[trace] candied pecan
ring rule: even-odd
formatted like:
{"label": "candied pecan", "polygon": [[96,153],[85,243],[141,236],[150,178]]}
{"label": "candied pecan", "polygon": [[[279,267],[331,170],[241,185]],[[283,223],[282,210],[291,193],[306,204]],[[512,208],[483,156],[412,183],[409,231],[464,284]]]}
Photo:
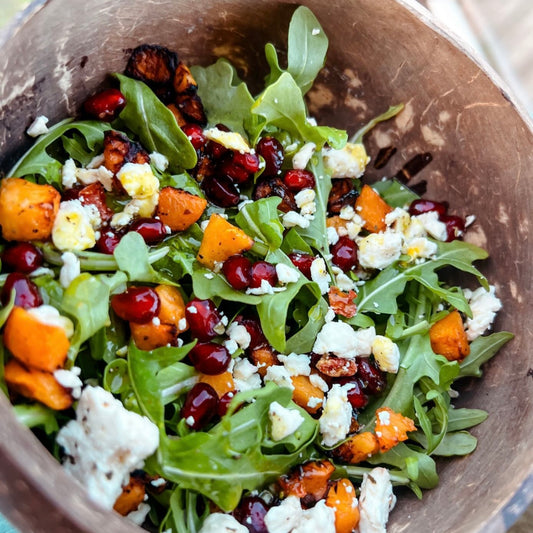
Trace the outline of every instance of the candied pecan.
{"label": "candied pecan", "polygon": [[124,135],[116,131],[109,130],[104,133],[104,164],[107,169],[116,174],[124,164],[129,162],[134,163],[141,164],[150,162],[149,154],[137,143],[130,140]]}
{"label": "candied pecan", "polygon": [[340,179],[336,179],[332,180],[332,188],[329,195],[327,208],[329,213],[334,214],[339,214],[343,206],[348,205],[348,204],[353,205],[358,195],[352,180],[351,178],[344,178]]}
{"label": "candied pecan", "polygon": [[144,82],[151,87],[161,87],[167,85],[171,87],[178,62],[177,54],[166,48],[158,45],[143,44],[133,50],[130,57],[125,71],[126,75]]}
{"label": "candied pecan", "polygon": [[326,354],[319,359],[315,366],[320,372],[330,377],[343,377],[356,375],[357,369],[357,365],[354,359],[346,359]]}
{"label": "candied pecan", "polygon": [[279,177],[275,177],[271,178],[267,178],[259,179],[253,191],[253,200],[257,200],[268,197],[277,196],[281,198],[282,200],[278,207],[280,211],[285,212],[294,211],[298,209],[293,193],[291,192]]}

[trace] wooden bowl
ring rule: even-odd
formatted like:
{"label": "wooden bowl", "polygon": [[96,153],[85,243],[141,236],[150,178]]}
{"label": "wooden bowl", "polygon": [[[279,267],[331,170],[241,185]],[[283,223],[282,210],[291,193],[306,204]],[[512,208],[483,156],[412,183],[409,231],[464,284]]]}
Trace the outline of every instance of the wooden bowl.
{"label": "wooden bowl", "polygon": [[[463,383],[459,404],[487,409],[492,416],[473,431],[480,441],[477,450],[469,457],[439,463],[441,483],[420,501],[406,493],[391,516],[390,532],[502,532],[533,497],[533,368],[532,261],[530,234],[533,180],[533,136],[529,125],[500,84],[456,45],[415,4],[390,0],[304,0],[320,20],[331,42],[327,67],[310,95],[309,109],[321,122],[353,131],[391,104],[405,102],[406,110],[395,120],[379,127],[368,137],[369,152],[374,158],[381,147],[393,145],[399,150],[382,170],[369,169],[374,178],[393,175],[417,154],[431,153],[433,160],[415,179],[428,180],[428,197],[449,202],[457,213],[478,216],[468,238],[488,248],[491,257],[483,269],[496,284],[504,305],[494,327],[515,332],[516,338],[486,367],[483,380]],[[178,51],[187,64],[208,64],[221,55],[234,60],[245,80],[259,82],[267,70],[262,48],[268,40],[285,47],[288,22],[296,4],[278,0],[197,0],[193,2],[181,0],[41,0],[33,4],[0,40],[0,168],[7,170],[31,142],[23,133],[36,115],[45,114],[53,123],[78,111],[80,102],[103,82],[108,72],[124,70],[128,50],[143,42],[162,44]],[[98,510],[29,432],[17,424],[6,398],[0,397],[0,445],[1,451],[0,508],[23,532],[131,532],[135,528],[112,513]]]}

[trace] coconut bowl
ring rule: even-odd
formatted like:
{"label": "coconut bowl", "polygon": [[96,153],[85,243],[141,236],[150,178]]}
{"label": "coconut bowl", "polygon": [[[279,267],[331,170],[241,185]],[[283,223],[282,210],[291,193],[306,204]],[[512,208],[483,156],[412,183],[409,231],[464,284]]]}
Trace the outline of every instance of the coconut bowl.
{"label": "coconut bowl", "polygon": [[[491,258],[481,268],[497,288],[504,305],[494,329],[514,331],[516,338],[485,366],[483,379],[461,383],[457,405],[486,409],[491,416],[472,431],[479,441],[476,451],[466,458],[438,462],[441,483],[421,500],[404,491],[388,525],[391,532],[504,532],[533,497],[533,390],[532,247],[530,235],[533,182],[533,135],[531,126],[495,75],[474,60],[413,2],[393,0],[302,0],[314,11],[330,40],[327,65],[309,95],[309,111],[321,123],[347,129],[351,133],[392,104],[405,103],[404,113],[374,129],[365,140],[373,160],[366,174],[372,179],[395,175],[418,155],[431,154],[431,161],[410,182],[427,181],[427,197],[450,202],[456,214],[477,216],[466,238],[488,249]],[[161,44],[177,51],[186,63],[207,65],[222,55],[232,60],[245,80],[258,89],[267,69],[262,48],[268,40],[284,50],[290,17],[297,4],[280,0],[122,0],[41,0],[33,3],[0,38],[0,169],[6,172],[32,142],[24,133],[36,115],[46,115],[52,123],[76,114],[85,98],[105,82],[107,73],[124,70],[129,50],[142,43]],[[83,489],[70,479],[29,430],[18,424],[4,395],[0,397],[0,509],[22,532],[105,532],[128,533],[138,529],[114,513],[100,510],[87,499]],[[398,150],[379,171],[372,165],[381,149],[391,146]]]}

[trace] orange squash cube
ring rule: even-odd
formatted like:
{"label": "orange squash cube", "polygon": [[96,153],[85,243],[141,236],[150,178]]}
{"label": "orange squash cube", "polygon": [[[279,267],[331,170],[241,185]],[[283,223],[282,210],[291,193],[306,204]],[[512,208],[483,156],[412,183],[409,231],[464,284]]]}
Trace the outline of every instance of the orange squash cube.
{"label": "orange squash cube", "polygon": [[207,201],[203,198],[192,194],[186,191],[172,187],[164,187],[160,192],[157,213],[161,221],[173,231],[184,231],[197,221],[203,213],[207,205]]}
{"label": "orange squash cube", "polygon": [[429,332],[432,350],[436,353],[442,355],[450,361],[462,361],[470,352],[470,347],[460,314],[456,309],[446,316],[432,325]]}
{"label": "orange squash cube", "polygon": [[368,185],[365,184],[362,188],[361,192],[355,203],[355,211],[364,221],[363,228],[374,233],[385,231],[386,228],[385,217],[388,213],[392,212],[392,208],[387,204],[377,192]]}

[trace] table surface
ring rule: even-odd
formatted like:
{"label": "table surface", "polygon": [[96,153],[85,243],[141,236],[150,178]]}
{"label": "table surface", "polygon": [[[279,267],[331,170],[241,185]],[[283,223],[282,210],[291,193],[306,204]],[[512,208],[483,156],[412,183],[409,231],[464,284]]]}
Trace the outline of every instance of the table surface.
{"label": "table surface", "polygon": [[[474,37],[480,44],[479,48],[486,58],[507,82],[523,106],[533,115],[533,0],[467,0],[434,0],[433,5],[437,7],[446,2],[454,7],[458,6],[465,16]],[[8,22],[19,10],[28,4],[29,0],[0,0],[0,28]],[[533,503],[517,523],[507,533],[533,533]],[[14,531],[0,516],[0,533],[10,533]],[[450,26],[456,31],[451,21]]]}

